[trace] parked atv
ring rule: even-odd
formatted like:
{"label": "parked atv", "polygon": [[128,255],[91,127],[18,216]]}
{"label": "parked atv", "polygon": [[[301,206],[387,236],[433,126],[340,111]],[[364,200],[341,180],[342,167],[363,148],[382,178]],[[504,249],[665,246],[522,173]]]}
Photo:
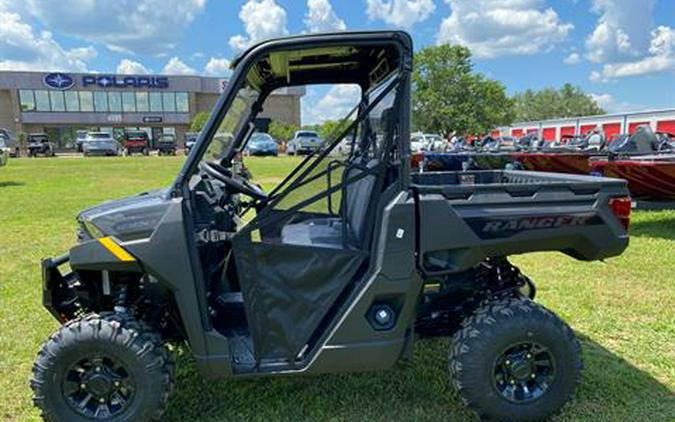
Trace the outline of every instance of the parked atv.
{"label": "parked atv", "polygon": [[122,144],[124,148],[124,155],[131,155],[135,153],[140,153],[148,157],[150,150],[150,140],[148,135],[146,131],[140,130],[126,130],[122,138]]}
{"label": "parked atv", "polygon": [[28,157],[37,157],[38,155],[42,155],[46,157],[55,157],[55,145],[49,139],[48,135],[44,133],[33,133],[27,135],[28,148]]}
{"label": "parked atv", "polygon": [[176,136],[172,134],[163,134],[158,138],[157,145],[158,155],[176,155],[177,145],[176,140]]}
{"label": "parked atv", "polygon": [[[145,193],[85,210],[79,216],[79,242],[64,256],[42,260],[43,304],[62,325],[42,346],[33,369],[34,401],[47,421],[59,422],[160,420],[172,389],[176,370],[166,343],[187,344],[203,376],[243,378],[266,375],[296,375],[385,369],[411,356],[419,335],[452,335],[448,364],[451,380],[466,404],[485,419],[534,422],[555,413],[574,393],[582,367],[580,345],[571,328],[552,312],[534,302],[535,284],[507,260],[507,255],[538,251],[560,251],[580,260],[596,260],[618,255],[627,247],[630,201],[624,180],[519,171],[481,171],[410,174],[410,101],[413,45],[410,36],[400,31],[308,35],[268,41],[253,47],[233,62],[235,71],[209,122],[173,183],[167,189]],[[337,126],[320,151],[314,151],[269,194],[233,169],[234,159],[244,151],[267,95],[282,86],[357,83],[362,87],[361,101]],[[352,146],[338,160],[332,152],[345,138]]]}

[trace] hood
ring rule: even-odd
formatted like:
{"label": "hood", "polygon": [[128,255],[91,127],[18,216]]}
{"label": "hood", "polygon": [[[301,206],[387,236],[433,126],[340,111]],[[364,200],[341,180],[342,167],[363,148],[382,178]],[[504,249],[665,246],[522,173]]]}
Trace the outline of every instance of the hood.
{"label": "hood", "polygon": [[168,189],[160,190],[142,193],[131,197],[104,202],[103,204],[86,209],[79,214],[77,219],[89,236],[95,237],[97,233],[92,233],[91,225],[100,232],[99,235],[114,236],[124,241],[134,240],[149,237],[157,226],[172,202],[168,197]]}

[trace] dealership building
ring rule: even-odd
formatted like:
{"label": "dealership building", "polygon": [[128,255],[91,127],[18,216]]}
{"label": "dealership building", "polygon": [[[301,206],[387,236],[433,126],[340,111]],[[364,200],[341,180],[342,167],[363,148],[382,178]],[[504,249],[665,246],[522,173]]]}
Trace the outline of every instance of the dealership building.
{"label": "dealership building", "polygon": [[[200,112],[210,112],[227,83],[225,79],[197,76],[85,74],[78,73],[0,71],[0,128],[8,129],[16,134],[47,133],[60,151],[74,148],[77,131],[102,131],[120,135],[127,129],[144,129],[154,141],[163,133],[175,134],[180,148],[193,117]],[[267,100],[262,114],[256,123],[259,129],[265,130],[272,118],[300,126],[301,120],[301,98],[305,93],[304,88],[285,88],[272,94]]]}

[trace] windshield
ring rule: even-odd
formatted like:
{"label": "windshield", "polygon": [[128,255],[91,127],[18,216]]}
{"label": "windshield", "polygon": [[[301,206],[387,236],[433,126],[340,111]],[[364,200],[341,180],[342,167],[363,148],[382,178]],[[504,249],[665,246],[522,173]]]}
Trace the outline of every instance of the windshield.
{"label": "windshield", "polygon": [[89,138],[94,139],[110,139],[111,137],[111,135],[106,133],[90,133],[88,136]]}
{"label": "windshield", "polygon": [[251,111],[251,107],[258,98],[260,93],[246,85],[238,91],[231,105],[219,125],[216,134],[209,144],[203,157],[203,160],[212,161],[220,161],[228,155],[234,136],[238,134],[242,128],[247,122]]}
{"label": "windshield", "polygon": [[315,132],[298,132],[297,137],[318,137],[318,134]]}
{"label": "windshield", "polygon": [[250,143],[256,143],[271,142],[269,141],[274,142],[271,136],[267,134],[261,133],[255,133],[251,136]]}
{"label": "windshield", "polygon": [[138,139],[143,139],[147,138],[147,134],[144,132],[128,132],[126,136],[127,136],[127,138],[131,140]]}

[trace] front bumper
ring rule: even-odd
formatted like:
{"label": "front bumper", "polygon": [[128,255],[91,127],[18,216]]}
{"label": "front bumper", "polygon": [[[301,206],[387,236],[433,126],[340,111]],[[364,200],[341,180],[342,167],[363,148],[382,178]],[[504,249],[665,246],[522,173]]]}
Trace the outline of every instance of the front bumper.
{"label": "front bumper", "polygon": [[41,261],[42,271],[42,297],[43,305],[60,323],[64,323],[69,320],[74,318],[80,308],[77,303],[78,299],[72,286],[78,282],[77,276],[72,271],[64,274],[59,270],[59,267],[69,262],[70,258],[68,254],[63,255],[55,258],[46,258]]}

